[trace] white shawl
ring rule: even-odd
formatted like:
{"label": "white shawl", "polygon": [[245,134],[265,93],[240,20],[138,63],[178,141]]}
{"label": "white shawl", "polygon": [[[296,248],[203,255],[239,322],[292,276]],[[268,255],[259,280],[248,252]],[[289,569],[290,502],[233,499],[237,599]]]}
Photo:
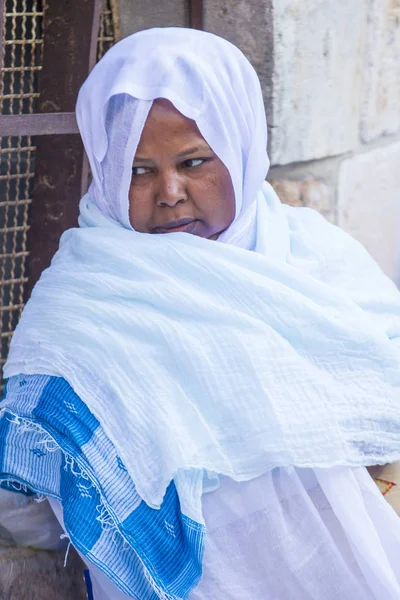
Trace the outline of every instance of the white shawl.
{"label": "white shawl", "polygon": [[[175,478],[183,512],[201,522],[200,500],[204,473],[224,474],[238,480],[246,480],[277,466],[291,465],[320,467],[382,463],[400,459],[400,294],[359,244],[311,210],[283,207],[267,183],[259,193],[268,165],[265,151],[266,131],[261,92],[254,71],[240,52],[229,43],[205,32],[169,29],[141,32],[116,45],[96,67],[79,94],[78,119],[94,176],[90,194],[81,201],[81,228],[66,231],[50,268],[44,272],[24,311],[13,340],[4,375],[44,373],[64,377],[99,420],[129,472],[141,497],[151,506],[159,507],[168,483]],[[204,137],[228,167],[234,185],[237,208],[235,222],[223,237],[224,244],[182,233],[155,235],[136,233],[129,224],[127,192],[133,156],[152,100],[160,95],[171,100],[182,113],[195,119]],[[131,128],[121,126],[129,113],[132,117]]]}

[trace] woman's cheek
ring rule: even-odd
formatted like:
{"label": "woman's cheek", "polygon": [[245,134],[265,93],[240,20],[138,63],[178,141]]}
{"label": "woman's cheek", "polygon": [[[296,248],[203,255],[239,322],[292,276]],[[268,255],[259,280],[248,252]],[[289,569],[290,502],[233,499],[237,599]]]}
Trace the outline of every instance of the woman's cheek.
{"label": "woman's cheek", "polygon": [[134,229],[140,232],[147,232],[146,222],[150,219],[152,211],[152,205],[151,196],[135,185],[131,185],[129,193],[129,207],[130,223]]}

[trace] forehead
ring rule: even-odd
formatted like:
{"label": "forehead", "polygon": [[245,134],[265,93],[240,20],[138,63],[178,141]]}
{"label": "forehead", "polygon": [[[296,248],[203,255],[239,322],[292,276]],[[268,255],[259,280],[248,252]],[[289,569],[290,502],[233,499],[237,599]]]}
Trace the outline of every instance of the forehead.
{"label": "forehead", "polygon": [[156,99],[153,103],[142,132],[138,147],[138,151],[142,150],[146,147],[156,145],[175,144],[195,142],[203,145],[208,146],[200,132],[195,121],[186,117],[179,112],[170,101],[163,99]]}

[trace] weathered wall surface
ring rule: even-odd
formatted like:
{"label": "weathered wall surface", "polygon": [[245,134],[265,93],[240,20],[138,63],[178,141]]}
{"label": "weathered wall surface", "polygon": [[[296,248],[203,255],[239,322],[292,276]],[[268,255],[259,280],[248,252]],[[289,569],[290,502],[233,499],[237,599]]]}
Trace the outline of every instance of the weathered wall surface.
{"label": "weathered wall surface", "polygon": [[6,547],[0,547],[0,600],[86,600],[86,588],[83,578],[83,571],[82,564],[78,556],[73,550],[69,552],[67,565],[64,569],[64,551],[60,552],[39,551],[26,548]]}
{"label": "weathered wall surface", "polygon": [[338,224],[343,227],[366,246],[378,262],[389,274],[396,278],[394,267],[395,254],[400,240],[400,141],[346,158],[340,165],[338,181],[338,193],[337,216]]}
{"label": "weathered wall surface", "polygon": [[400,0],[323,0],[311,0],[305,4],[297,0],[272,0],[274,65],[272,83],[272,104],[269,109],[272,119],[270,148],[273,167],[270,176],[282,197],[301,205],[310,205],[310,201],[301,191],[306,180],[315,197],[322,184],[327,186],[320,208],[335,222],[363,243],[387,274],[396,279],[400,277],[396,258],[400,241]]}
{"label": "weathered wall surface", "polygon": [[164,0],[161,2],[148,2],[148,0],[117,0],[119,16],[121,37],[125,37],[137,31],[153,27],[158,27],[175,26],[184,27],[189,25],[189,17],[188,4],[186,0]]}
{"label": "weathered wall surface", "polygon": [[271,121],[270,107],[272,106],[272,96],[273,54],[270,50],[273,46],[273,34],[272,5],[270,1],[264,2],[241,0],[206,0],[204,4],[204,26],[205,30],[222,36],[238,46],[251,61],[259,76],[263,90],[268,122]]}
{"label": "weathered wall surface", "polygon": [[292,0],[275,0],[273,4],[274,42],[273,104],[272,111],[274,128],[271,141],[271,159],[273,164],[284,164],[321,158],[335,155],[351,150],[357,142],[361,105],[362,71],[366,33],[367,5],[366,0],[325,0],[311,0],[306,3]]}
{"label": "weathered wall surface", "polygon": [[367,142],[388,134],[397,134],[400,129],[400,8],[400,0],[372,0],[369,10],[367,28],[367,39],[365,54],[363,84],[361,134],[362,141]]}

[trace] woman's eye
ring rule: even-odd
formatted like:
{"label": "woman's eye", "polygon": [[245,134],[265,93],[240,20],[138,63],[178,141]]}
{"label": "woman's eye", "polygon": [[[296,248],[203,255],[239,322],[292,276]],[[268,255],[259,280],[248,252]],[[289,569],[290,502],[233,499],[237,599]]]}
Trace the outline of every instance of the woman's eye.
{"label": "woman's eye", "polygon": [[137,176],[146,174],[150,172],[150,169],[146,167],[134,167],[133,166],[132,171],[133,176]]}
{"label": "woman's eye", "polygon": [[191,168],[198,166],[206,161],[204,160],[206,159],[197,158],[193,158],[195,159],[189,159],[185,161],[184,162],[185,166]]}

